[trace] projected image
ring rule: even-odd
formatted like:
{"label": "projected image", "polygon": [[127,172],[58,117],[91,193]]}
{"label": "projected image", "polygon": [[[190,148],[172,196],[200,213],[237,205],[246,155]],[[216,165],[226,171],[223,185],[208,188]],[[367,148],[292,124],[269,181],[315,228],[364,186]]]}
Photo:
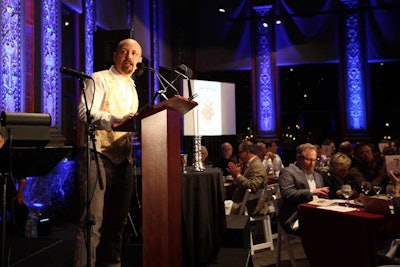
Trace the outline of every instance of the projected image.
{"label": "projected image", "polygon": [[[193,94],[197,94],[195,101],[199,104],[195,108],[184,115],[184,135],[189,136],[196,135],[205,136],[236,135],[235,85],[232,83],[225,83],[212,81],[196,80],[191,80],[191,89]],[[188,96],[188,85],[185,81],[183,85],[184,96]]]}

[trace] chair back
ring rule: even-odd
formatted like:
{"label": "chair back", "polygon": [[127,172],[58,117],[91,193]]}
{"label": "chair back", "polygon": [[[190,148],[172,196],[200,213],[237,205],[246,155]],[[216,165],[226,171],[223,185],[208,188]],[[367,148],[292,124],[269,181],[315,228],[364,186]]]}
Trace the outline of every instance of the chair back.
{"label": "chair back", "polygon": [[278,218],[280,209],[282,206],[284,200],[281,197],[280,193],[278,192],[274,197],[273,202],[272,200],[275,210],[275,214],[277,219],[278,229],[277,242],[276,259],[277,259],[276,263],[276,267],[280,267],[281,265],[281,244],[282,240],[285,244],[287,252],[288,251],[290,262],[292,267],[297,267],[296,260],[293,250],[289,241],[289,238],[299,238],[299,236],[288,233],[285,230],[282,226]]}
{"label": "chair back", "polygon": [[280,191],[278,182],[273,184],[271,184],[267,185],[266,200],[268,202],[270,209],[270,213],[274,213],[275,211],[274,199],[280,198]]}
{"label": "chair back", "polygon": [[244,196],[240,207],[239,214],[240,215],[247,215],[246,212],[246,206],[248,201],[261,198],[262,197],[264,197],[266,202],[269,203],[270,209],[270,213],[273,213],[275,209],[273,202],[275,198],[280,198],[280,191],[278,182],[273,184],[270,184],[265,187],[267,188],[260,189],[255,192],[253,192],[249,189],[247,189]]}
{"label": "chair back", "polygon": [[240,206],[239,215],[247,215],[246,212],[246,206],[248,201],[261,198],[262,197],[266,197],[266,195],[267,189],[266,191],[263,187],[262,189],[258,189],[256,192],[252,192],[251,189],[247,189],[244,196]]}

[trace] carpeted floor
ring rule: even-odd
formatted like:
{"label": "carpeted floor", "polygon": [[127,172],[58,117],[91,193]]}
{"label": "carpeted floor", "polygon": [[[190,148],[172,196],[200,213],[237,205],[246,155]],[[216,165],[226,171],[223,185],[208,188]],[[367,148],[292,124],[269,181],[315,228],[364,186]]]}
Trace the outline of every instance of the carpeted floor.
{"label": "carpeted floor", "polygon": [[[252,260],[255,267],[276,267],[277,251],[276,240],[275,238],[274,243],[275,247],[273,251],[269,249],[266,249],[258,251],[252,256]],[[310,265],[306,258],[300,239],[294,239],[289,241],[292,248],[296,259],[297,267],[310,267]],[[281,258],[281,267],[291,266],[289,260],[289,256],[286,249],[282,243]]]}
{"label": "carpeted floor", "polygon": [[[70,267],[72,264],[73,244],[74,245],[73,239],[75,231],[75,225],[69,224],[57,228],[53,228],[50,234],[44,237],[34,238],[18,238],[14,240],[14,245],[10,257],[10,267],[30,267],[34,266],[49,267]],[[276,239],[275,242],[275,250],[266,249],[258,251],[252,257],[249,252],[242,249],[227,248],[221,250],[221,255],[216,263],[206,267],[222,266],[227,267],[275,267],[276,263]],[[297,267],[310,267],[299,239],[291,240],[291,244],[296,258]],[[282,244],[281,267],[291,266],[285,246]],[[128,261],[126,266],[137,266],[142,265],[127,257]],[[132,257],[135,253],[127,253]],[[127,252],[132,252],[131,247]],[[248,255],[248,260],[246,260],[246,255]]]}
{"label": "carpeted floor", "polygon": [[72,266],[73,241],[47,238],[23,238],[15,239],[13,243],[14,245],[10,255],[10,266],[15,267],[30,267],[34,266],[49,267],[68,267]]}
{"label": "carpeted floor", "polygon": [[[307,260],[305,259],[297,259],[296,261],[297,267],[310,267],[310,266]],[[281,261],[281,267],[291,267],[291,264],[289,260],[283,260],[285,261]],[[276,267],[276,264],[268,264],[270,265],[265,265],[261,267]]]}

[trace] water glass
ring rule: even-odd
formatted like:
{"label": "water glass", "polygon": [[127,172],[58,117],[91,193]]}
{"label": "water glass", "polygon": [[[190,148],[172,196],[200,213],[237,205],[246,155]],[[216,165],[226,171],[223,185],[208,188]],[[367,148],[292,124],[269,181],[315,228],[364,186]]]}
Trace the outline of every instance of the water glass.
{"label": "water glass", "polygon": [[375,185],[374,184],[373,189],[376,195],[379,195],[382,189],[381,185]]}
{"label": "water glass", "polygon": [[394,186],[392,184],[388,184],[386,187],[386,193],[388,200],[392,200],[393,199],[394,191]]}
{"label": "water glass", "polygon": [[346,200],[346,205],[348,208],[349,204],[349,197],[350,197],[352,193],[352,189],[350,185],[348,184],[344,184],[341,189],[342,190],[342,194],[343,196]]}
{"label": "water glass", "polygon": [[363,182],[362,181],[361,188],[362,192],[366,195],[368,195],[368,194],[371,190],[371,183],[367,181]]}
{"label": "water glass", "polygon": [[181,171],[184,173],[186,173],[187,161],[188,154],[182,154],[180,155],[181,157]]}

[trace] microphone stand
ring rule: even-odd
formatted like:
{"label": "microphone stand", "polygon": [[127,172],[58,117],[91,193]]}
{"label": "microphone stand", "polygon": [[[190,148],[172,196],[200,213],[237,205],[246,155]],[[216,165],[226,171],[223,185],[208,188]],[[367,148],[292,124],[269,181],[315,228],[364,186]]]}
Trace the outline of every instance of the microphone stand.
{"label": "microphone stand", "polygon": [[[174,71],[178,74],[175,79],[171,82],[173,84],[180,76],[187,80],[188,88],[188,96],[189,101],[193,100],[197,95],[193,95],[192,92],[191,84],[190,79],[192,75],[192,71],[186,66],[182,64],[183,65],[178,66]],[[179,71],[182,70],[182,67],[185,68],[184,72]]]}
{"label": "microphone stand", "polygon": [[[86,118],[87,118],[85,126],[86,142],[86,158],[87,170],[86,177],[87,181],[86,196],[86,258],[87,262],[86,266],[91,266],[91,234],[92,226],[97,223],[90,217],[90,209],[91,199],[89,199],[90,193],[90,182],[89,184],[91,173],[90,169],[91,165],[91,159],[89,143],[91,140],[92,144],[92,147],[97,168],[99,186],[101,190],[104,190],[104,186],[99,167],[98,154],[95,143],[96,142],[95,133],[96,127],[92,124],[93,117],[90,113],[90,108],[89,110],[86,94],[84,88],[84,75],[79,78],[83,94],[86,110]],[[92,189],[95,190],[96,183]]]}
{"label": "microphone stand", "polygon": [[147,69],[151,71],[156,76],[160,83],[163,89],[156,92],[152,99],[152,103],[154,103],[155,99],[159,96],[161,96],[166,100],[168,100],[167,96],[164,94],[166,93],[168,88],[172,88],[175,92],[176,93],[175,96],[179,96],[179,91],[175,88],[171,82],[170,82],[158,72],[154,69],[149,67],[145,67],[145,69]]}

